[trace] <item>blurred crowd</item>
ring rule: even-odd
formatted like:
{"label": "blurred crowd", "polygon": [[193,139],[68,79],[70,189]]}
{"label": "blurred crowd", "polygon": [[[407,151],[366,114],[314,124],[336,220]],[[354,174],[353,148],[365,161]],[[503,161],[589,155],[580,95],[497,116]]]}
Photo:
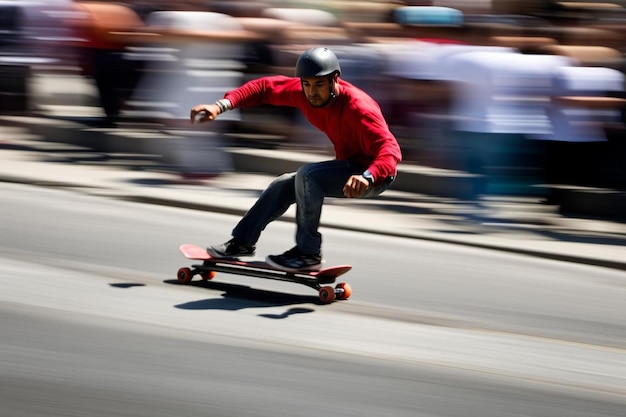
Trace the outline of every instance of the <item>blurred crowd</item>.
{"label": "blurred crowd", "polygon": [[[626,187],[624,116],[626,53],[626,1],[594,2],[531,0],[516,1],[288,0],[244,1],[178,0],[79,1],[75,0],[0,0],[0,112],[15,114],[39,113],[41,103],[30,87],[34,79],[40,80],[52,74],[93,84],[104,125],[120,127],[120,123],[150,120],[166,124],[187,119],[190,106],[219,100],[225,91],[266,73],[291,75],[299,53],[312,46],[330,46],[341,60],[343,78],[363,88],[379,102],[404,151],[405,161],[481,174],[547,182]],[[257,134],[275,138],[275,144],[322,146],[326,143],[291,109],[241,109],[223,115],[221,128],[243,135]]]}

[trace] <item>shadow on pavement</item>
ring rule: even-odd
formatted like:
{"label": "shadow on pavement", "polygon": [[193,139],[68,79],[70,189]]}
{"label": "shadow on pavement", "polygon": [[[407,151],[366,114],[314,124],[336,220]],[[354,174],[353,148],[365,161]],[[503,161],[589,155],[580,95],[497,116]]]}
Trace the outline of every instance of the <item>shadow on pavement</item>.
{"label": "shadow on pavement", "polygon": [[[211,298],[175,305],[176,308],[187,310],[220,310],[235,311],[250,308],[264,308],[288,306],[307,304],[322,305],[319,299],[316,295],[309,296],[283,293],[257,289],[242,285],[225,283],[197,281],[185,285],[210,290],[223,291],[222,298]],[[316,310],[305,308],[293,308],[280,315],[270,314],[263,314],[259,316],[270,318],[285,318],[293,314],[314,312]],[[174,285],[183,285],[174,280],[165,280],[164,283]]]}

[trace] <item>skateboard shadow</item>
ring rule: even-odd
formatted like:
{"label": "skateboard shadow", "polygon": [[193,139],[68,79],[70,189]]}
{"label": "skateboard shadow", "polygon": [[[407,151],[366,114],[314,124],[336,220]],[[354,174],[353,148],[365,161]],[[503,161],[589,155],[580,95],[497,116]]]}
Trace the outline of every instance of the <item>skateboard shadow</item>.
{"label": "skateboard shadow", "polygon": [[315,311],[315,310],[307,308],[291,308],[285,312],[281,314],[260,314],[257,316],[273,319],[283,319],[287,318],[292,315],[297,314],[311,313]]}
{"label": "skateboard shadow", "polygon": [[112,283],[108,285],[112,286],[110,287],[125,289],[136,287],[141,287],[145,286],[145,284],[137,283]]}
{"label": "skateboard shadow", "polygon": [[[234,311],[251,308],[259,308],[282,307],[309,304],[320,305],[321,303],[318,297],[312,296],[290,294],[258,289],[243,285],[218,282],[210,282],[198,281],[185,285],[213,290],[222,291],[222,298],[213,298],[188,302],[186,303],[175,305],[175,308],[190,310],[223,310]],[[275,319],[283,319],[295,314],[310,313],[316,310],[308,308],[292,308],[281,314],[261,314],[258,316]],[[175,280],[166,280],[165,283],[173,285],[181,285]]]}

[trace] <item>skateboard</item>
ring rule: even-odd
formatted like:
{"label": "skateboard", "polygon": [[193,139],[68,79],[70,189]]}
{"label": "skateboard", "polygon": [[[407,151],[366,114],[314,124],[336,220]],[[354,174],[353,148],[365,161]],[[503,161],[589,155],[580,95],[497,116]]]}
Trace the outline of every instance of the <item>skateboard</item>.
{"label": "skateboard", "polygon": [[189,284],[195,275],[199,275],[205,281],[212,280],[217,272],[221,272],[301,284],[317,290],[320,300],[325,303],[329,303],[335,300],[346,300],[352,295],[352,289],[348,283],[339,283],[334,287],[327,285],[334,283],[336,278],[348,272],[353,267],[349,265],[334,266],[315,271],[309,271],[289,272],[278,269],[262,261],[243,261],[237,258],[214,258],[204,248],[191,244],[182,244],[179,249],[183,256],[191,260],[204,261],[200,264],[180,268],[177,273],[177,279],[180,284]]}

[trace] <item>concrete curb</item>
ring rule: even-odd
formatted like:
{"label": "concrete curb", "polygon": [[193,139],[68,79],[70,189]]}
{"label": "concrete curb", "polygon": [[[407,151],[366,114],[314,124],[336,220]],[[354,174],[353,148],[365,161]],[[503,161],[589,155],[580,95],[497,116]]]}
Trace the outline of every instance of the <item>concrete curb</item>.
{"label": "concrete curb", "polygon": [[[456,239],[434,236],[430,234],[422,234],[418,232],[407,233],[395,230],[394,231],[345,226],[346,224],[323,220],[322,226],[341,230],[371,233],[394,237],[417,239],[441,243],[460,245],[483,249],[500,251],[559,261],[569,262],[626,271],[626,260],[612,260],[581,256],[571,253],[561,253],[542,250],[536,250],[508,245],[483,243],[461,239]],[[245,214],[246,210],[223,206],[160,198],[141,196],[125,196],[124,200],[148,204],[154,204],[166,206],[223,213],[241,216]],[[278,221],[285,221],[294,222],[294,217],[287,214]]]}
{"label": "concrete curb", "polygon": [[[417,239],[434,242],[459,245],[524,255],[546,259],[569,262],[621,270],[626,270],[626,259],[619,258],[612,260],[604,258],[589,256],[583,256],[571,252],[553,251],[539,248],[535,249],[517,245],[513,242],[505,243],[478,239],[456,238],[434,233],[422,233],[405,229],[390,229],[360,226],[354,227],[328,217],[322,220],[322,226],[341,230],[363,232],[403,238]],[[226,204],[208,204],[203,202],[191,201],[187,199],[160,197],[130,192],[117,192],[113,190],[105,190],[107,196],[126,201],[205,211],[241,216],[248,209]],[[45,180],[17,175],[0,174],[0,181],[4,182],[58,188],[70,188],[97,189],[97,187],[76,182]],[[279,221],[294,222],[294,217],[287,212]]]}

